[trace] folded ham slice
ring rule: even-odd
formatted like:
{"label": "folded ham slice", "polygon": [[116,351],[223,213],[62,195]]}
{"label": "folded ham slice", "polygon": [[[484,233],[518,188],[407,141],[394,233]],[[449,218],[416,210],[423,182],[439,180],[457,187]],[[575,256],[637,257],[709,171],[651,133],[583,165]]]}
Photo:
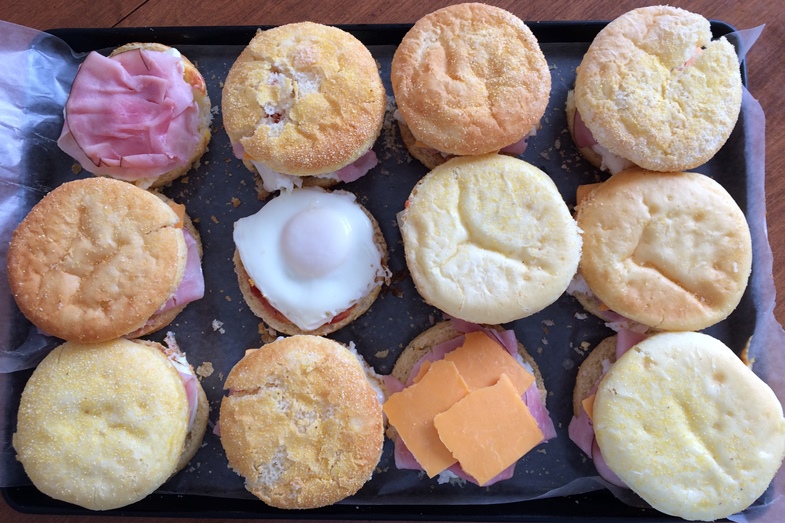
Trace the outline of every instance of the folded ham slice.
{"label": "folded ham slice", "polygon": [[157,176],[187,164],[199,141],[199,109],[194,99],[192,87],[184,80],[182,58],[177,52],[162,52],[134,49],[109,58],[92,51],[81,65],[74,81],[65,109],[65,122],[58,144],[62,150],[77,160],[87,172],[130,181]]}
{"label": "folded ham slice", "polygon": [[202,298],[205,291],[205,285],[198,248],[195,240],[191,234],[184,228],[182,228],[187,248],[186,268],[182,279],[175,292],[156,313],[159,314],[167,311],[173,308],[184,305]]}

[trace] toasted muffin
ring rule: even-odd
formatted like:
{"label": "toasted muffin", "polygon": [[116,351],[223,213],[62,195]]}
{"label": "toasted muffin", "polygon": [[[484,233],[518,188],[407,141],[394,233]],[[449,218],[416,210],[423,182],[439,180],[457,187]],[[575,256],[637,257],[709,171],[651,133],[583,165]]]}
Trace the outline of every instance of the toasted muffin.
{"label": "toasted muffin", "polygon": [[[208,418],[208,403],[201,386],[178,349],[166,349],[159,344],[119,339],[99,344],[83,344],[68,342],[54,349],[36,368],[23,391],[13,443],[17,456],[34,485],[46,495],[93,510],[107,510],[121,507],[140,500],[155,490],[189,461],[201,444]],[[190,370],[190,393],[168,353],[181,360],[176,364],[186,373]]]}
{"label": "toasted muffin", "polygon": [[[612,21],[595,37],[576,72],[574,99],[568,98],[568,119],[573,138],[577,138],[575,109],[597,144],[617,163],[622,159],[649,170],[668,172],[695,168],[711,159],[727,140],[736,123],[740,110],[742,88],[736,49],[723,37],[713,41],[709,21],[699,15],[671,6],[650,6],[633,10]],[[609,168],[608,161],[603,165],[597,149],[586,157],[598,167]],[[591,150],[591,140],[576,139],[581,151]]]}
{"label": "toasted muffin", "polygon": [[314,508],[333,504],[357,492],[371,476],[380,458],[384,436],[381,405],[356,355],[335,341],[315,336],[296,336],[280,339],[248,354],[236,364],[227,377],[224,387],[230,394],[222,400],[220,415],[221,441],[231,468],[245,478],[246,488],[270,506],[288,509]]}
{"label": "toasted muffin", "polygon": [[399,219],[407,265],[418,291],[426,302],[457,318],[476,323],[499,324],[529,316],[551,304],[563,293],[576,271],[581,250],[581,240],[577,226],[553,181],[543,172],[523,160],[492,154],[475,157],[456,157],[430,172],[413,189]]}
{"label": "toasted muffin", "polygon": [[751,270],[752,251],[750,231],[742,211],[723,187],[712,179],[697,173],[654,173],[635,168],[616,174],[591,192],[577,208],[577,222],[583,233],[583,251],[580,264],[580,271],[590,289],[607,308],[644,325],[661,330],[701,330],[726,318],[737,306],[746,288]]}
{"label": "toasted muffin", "polygon": [[723,343],[705,334],[680,332],[657,334],[639,343],[618,359],[599,384],[593,407],[593,421],[597,442],[607,465],[624,483],[659,511],[691,520],[712,520],[724,518],[745,509],[763,494],[779,468],[785,454],[785,421],[780,403],[772,390],[756,375]]}
{"label": "toasted muffin", "polygon": [[[188,243],[182,228],[183,221],[171,207],[156,195],[127,183],[107,178],[89,178],[63,184],[45,196],[14,231],[8,253],[7,268],[10,289],[21,311],[34,324],[47,333],[69,341],[100,342],[132,334],[140,336],[167,325],[185,305],[175,307],[161,316],[156,315],[176,293],[189,265]],[[201,278],[198,254],[191,254],[191,272],[196,271],[194,278]],[[192,246],[199,249],[197,233]]]}
{"label": "toasted muffin", "polygon": [[[305,177],[317,177],[307,184],[331,185],[339,181],[334,173],[358,160],[369,152],[381,130],[386,108],[386,95],[375,60],[365,46],[352,35],[337,28],[308,22],[301,22],[258,32],[233,65],[224,84],[222,106],[224,124],[236,154],[252,172],[257,172],[265,179],[266,171],[272,171],[272,176],[290,174],[298,187]],[[264,185],[271,193],[276,187]]]}
{"label": "toasted muffin", "polygon": [[[211,105],[204,80],[196,66],[176,49],[157,43],[141,43],[135,42],[116,48],[107,59],[95,53],[90,55],[78,72],[65,108],[65,124],[58,145],[81,164],[84,169],[93,174],[128,181],[144,189],[163,187],[190,170],[206,151],[211,135]],[[157,56],[163,56],[165,61],[150,61]]]}
{"label": "toasted muffin", "polygon": [[439,9],[418,20],[397,48],[392,62],[391,81],[402,122],[400,126],[404,142],[414,156],[432,169],[452,155],[476,155],[496,152],[521,140],[537,128],[547,105],[552,82],[546,60],[533,33],[519,18],[500,8],[478,3],[465,3]]}
{"label": "toasted muffin", "polygon": [[285,334],[325,335],[346,326],[368,310],[378,296],[382,286],[389,278],[386,243],[377,222],[364,207],[355,201],[354,195],[342,191],[330,192],[311,187],[285,192],[273,198],[256,214],[238,221],[235,225],[234,236],[236,248],[234,263],[240,289],[249,308],[271,328]]}
{"label": "toasted muffin", "polygon": [[593,394],[597,385],[608,369],[616,360],[617,335],[614,335],[604,339],[593,349],[579,367],[573,392],[573,414],[577,418],[584,409],[582,401]]}

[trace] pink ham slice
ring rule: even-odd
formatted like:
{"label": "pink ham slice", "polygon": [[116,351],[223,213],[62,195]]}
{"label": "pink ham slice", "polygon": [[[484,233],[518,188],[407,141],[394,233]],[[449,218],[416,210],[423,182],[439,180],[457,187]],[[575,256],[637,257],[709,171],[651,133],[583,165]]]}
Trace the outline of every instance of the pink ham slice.
{"label": "pink ham slice", "polygon": [[585,124],[578,110],[576,109],[573,122],[573,137],[576,144],[579,148],[590,147],[598,143],[594,138],[592,133]]}
{"label": "pink ham slice", "polygon": [[184,305],[202,298],[204,296],[205,286],[200,257],[195,239],[191,235],[186,229],[182,229],[185,238],[187,249],[187,255],[185,272],[183,277],[175,292],[155,314],[159,314],[176,307]]}
{"label": "pink ham slice", "polygon": [[523,154],[527,148],[528,144],[528,140],[529,136],[528,135],[515,143],[507,146],[498,151],[503,154],[513,155],[517,156]]}
{"label": "pink ham slice", "polygon": [[86,171],[99,175],[105,175],[128,181],[157,176],[186,164],[198,142],[199,110],[194,100],[192,88],[183,78],[182,58],[168,53],[133,50],[108,58],[94,52],[90,53],[80,67],[65,108],[65,122],[58,144],[62,150],[76,159]]}
{"label": "pink ham slice", "polygon": [[342,168],[335,172],[338,179],[345,183],[352,182],[360,178],[366,174],[379,163],[376,155],[373,150],[369,150],[354,162]]}

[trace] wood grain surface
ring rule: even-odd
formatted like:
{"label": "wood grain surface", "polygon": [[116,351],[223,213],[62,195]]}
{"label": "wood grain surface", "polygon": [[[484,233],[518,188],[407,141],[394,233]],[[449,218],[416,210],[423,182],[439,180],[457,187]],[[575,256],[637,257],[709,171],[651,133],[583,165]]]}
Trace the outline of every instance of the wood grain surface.
{"label": "wood grain surface", "polygon": [[[39,29],[74,27],[208,26],[213,25],[275,25],[306,20],[328,24],[412,23],[430,11],[457,2],[410,0],[325,0],[317,2],[286,0],[106,0],[99,2],[88,0],[28,0],[16,2],[6,0],[0,3],[0,19]],[[778,125],[785,117],[783,51],[785,47],[785,15],[780,2],[773,0],[708,0],[678,1],[667,2],[700,13],[710,19],[721,20],[741,29],[767,24],[764,32],[747,57],[748,89],[761,102],[768,121],[766,130],[767,206],[769,238],[773,252],[775,286],[785,293],[785,229],[779,226],[785,222],[785,126]],[[508,1],[485,2],[507,9],[526,21],[561,20],[608,20],[636,7],[664,2],[575,0],[560,2],[549,0]],[[0,523],[77,523],[86,518],[72,516],[46,516],[15,513],[4,501],[0,500]],[[124,518],[97,515],[88,520],[95,523],[172,521],[182,523],[231,521],[214,519]],[[785,306],[779,303],[774,314],[781,324],[785,321]]]}

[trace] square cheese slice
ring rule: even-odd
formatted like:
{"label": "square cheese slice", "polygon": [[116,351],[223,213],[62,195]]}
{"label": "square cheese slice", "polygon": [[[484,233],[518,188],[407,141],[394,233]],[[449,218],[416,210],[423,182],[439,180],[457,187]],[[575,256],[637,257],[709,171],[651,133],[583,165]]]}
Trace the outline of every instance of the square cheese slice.
{"label": "square cheese slice", "polygon": [[438,414],[446,411],[470,392],[467,386],[453,362],[442,360],[433,363],[417,383],[389,397],[383,406],[385,414],[417,461],[431,478],[440,473],[457,461],[441,441],[434,425],[434,417]]}
{"label": "square cheese slice", "polygon": [[474,478],[482,486],[515,462],[541,442],[544,436],[511,380],[505,373],[495,385],[474,390],[446,411],[434,417],[434,425],[441,441],[460,464],[463,470]]}
{"label": "square cheese slice", "polygon": [[491,386],[498,382],[502,374],[507,374],[521,396],[534,383],[535,379],[503,346],[483,332],[478,331],[466,334],[464,343],[461,347],[445,355],[445,360],[453,362],[468,386],[470,390]]}

